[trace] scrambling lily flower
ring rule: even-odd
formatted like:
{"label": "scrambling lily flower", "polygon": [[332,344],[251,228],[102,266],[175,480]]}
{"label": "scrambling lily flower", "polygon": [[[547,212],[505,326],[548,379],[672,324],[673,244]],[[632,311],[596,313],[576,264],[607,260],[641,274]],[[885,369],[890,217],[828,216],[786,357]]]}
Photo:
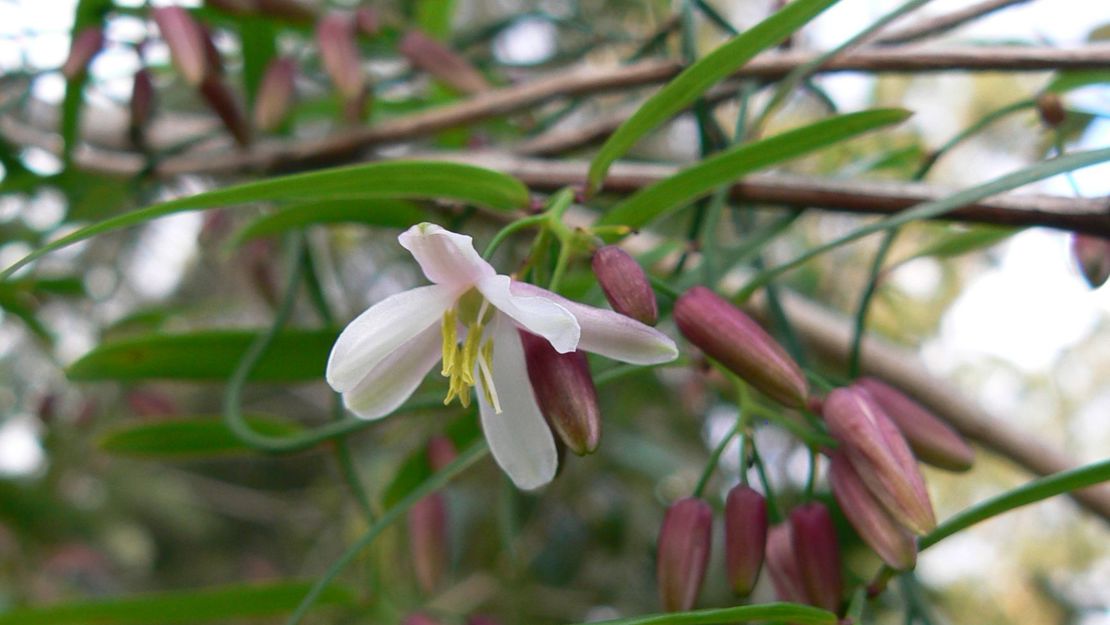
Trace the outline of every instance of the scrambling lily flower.
{"label": "scrambling lily flower", "polygon": [[633,364],[656,364],[672,360],[678,355],[674,342],[657,330],[617,313],[572,302],[543,289],[500,275],[474,249],[471,238],[424,222],[399,235],[399,243],[411,253],[432,285],[414,288],[386,298],[361,314],[343,330],[332,350],[325,375],[329,385],[342,394],[347,408],[364,419],[378,419],[401,407],[436,363],[442,361],[441,374],[450,380],[445,405],[456,399],[464,406],[469,406],[471,387],[479,387],[476,394],[482,425],[494,459],[520,489],[535,489],[551,481],[558,465],[554,438],[539,409],[528,375],[519,329],[545,339],[559,354],[581,349]]}

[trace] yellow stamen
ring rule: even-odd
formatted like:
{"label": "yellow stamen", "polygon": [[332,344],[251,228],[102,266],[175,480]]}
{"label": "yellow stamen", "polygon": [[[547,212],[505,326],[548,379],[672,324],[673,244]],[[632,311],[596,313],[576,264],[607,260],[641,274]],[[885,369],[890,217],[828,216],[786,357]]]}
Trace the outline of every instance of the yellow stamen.
{"label": "yellow stamen", "polygon": [[493,345],[492,340],[488,340],[482,345],[481,356],[477,363],[482,377],[482,389],[486,399],[493,407],[497,415],[502,412],[495,386],[493,382],[492,369]]}
{"label": "yellow stamen", "polygon": [[442,366],[441,375],[446,377],[451,376],[455,361],[457,349],[457,310],[453,307],[444,314],[442,321]]}

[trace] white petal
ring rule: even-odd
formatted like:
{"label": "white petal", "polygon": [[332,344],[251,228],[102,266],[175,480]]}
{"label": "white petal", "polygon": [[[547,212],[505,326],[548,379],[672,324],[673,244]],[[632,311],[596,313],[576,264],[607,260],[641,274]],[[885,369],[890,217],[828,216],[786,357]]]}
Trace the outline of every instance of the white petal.
{"label": "white petal", "polygon": [[369,308],[349,324],[340,335],[332,349],[326,369],[326,380],[338,392],[348,392],[366,376],[368,372],[392,352],[429,327],[439,322],[446,310],[453,305],[459,294],[453,290],[438,284],[411,289],[391,296]]}
{"label": "white petal", "polygon": [[575,318],[566,308],[548,298],[516,295],[511,292],[511,278],[503,275],[495,275],[482,280],[476,286],[485,298],[496,308],[513,319],[519,325],[530,332],[548,340],[556,351],[563,353],[574,351],[578,346],[580,335],[579,325]]}
{"label": "white petal", "polygon": [[399,236],[399,243],[413,255],[427,278],[433,283],[453,286],[458,289],[468,287],[484,277],[491,276],[496,273],[492,266],[479,255],[474,248],[472,237],[451,232],[437,225],[425,222],[411,227]]}
{"label": "white petal", "polygon": [[581,332],[578,349],[599,354],[620,361],[641,365],[658,364],[674,360],[679,355],[675,342],[663,333],[638,321],[615,312],[578,303],[531,284],[515,282],[511,286],[514,294],[538,296],[556,302],[571,313],[577,319]]}
{"label": "white petal", "polygon": [[441,331],[439,325],[432,325],[385,357],[352,389],[343,395],[344,403],[348,409],[363,419],[376,419],[392,413],[409,398],[441,356]]}
{"label": "white petal", "polygon": [[[550,482],[555,476],[558,459],[553,436],[537,405],[528,376],[523,349],[516,326],[507,318],[499,314],[493,323],[492,332],[494,342],[492,375],[502,412],[498,415],[479,388],[477,394],[482,425],[493,457],[518,488],[525,490],[536,489]],[[480,379],[476,371],[475,378]]]}

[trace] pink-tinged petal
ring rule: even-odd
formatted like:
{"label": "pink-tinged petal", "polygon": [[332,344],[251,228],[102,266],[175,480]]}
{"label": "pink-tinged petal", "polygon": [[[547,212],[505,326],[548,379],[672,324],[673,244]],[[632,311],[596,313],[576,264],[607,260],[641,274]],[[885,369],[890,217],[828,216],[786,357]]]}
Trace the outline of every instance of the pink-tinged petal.
{"label": "pink-tinged petal", "polygon": [[152,16],[158,26],[162,37],[170,51],[171,57],[176,68],[186,82],[191,86],[198,86],[214,68],[210,65],[206,49],[205,33],[186,9],[176,6],[153,8]]}
{"label": "pink-tinged petal", "polygon": [[595,353],[609,358],[638,365],[652,365],[672,361],[677,357],[678,351],[674,341],[658,330],[618,313],[574,302],[537,286],[520,282],[513,282],[512,289],[514,294],[541,297],[555,302],[570,312],[577,321],[580,328],[580,336],[577,349]]}
{"label": "pink-tinged petal", "polygon": [[391,296],[369,308],[348,325],[339,336],[329,357],[325,378],[334,390],[344,393],[353,390],[368,374],[371,370],[393,352],[440,320],[447,309],[453,305],[458,296],[456,291],[437,285],[432,285],[411,289]]}
{"label": "pink-tinged petal", "polygon": [[473,285],[483,278],[494,275],[497,271],[474,250],[472,237],[451,232],[437,225],[425,222],[411,227],[398,237],[400,244],[413,255],[427,278],[434,283],[461,287]]}
{"label": "pink-tinged petal", "polygon": [[512,318],[520,327],[547,340],[558,353],[569,353],[577,348],[580,337],[579,324],[573,315],[563,306],[549,298],[515,294],[512,291],[512,281],[508,276],[494,275],[481,280],[475,285],[489,303],[506,315]]}
{"label": "pink-tinged petal", "polygon": [[441,357],[441,333],[439,325],[433,324],[386,356],[351,390],[343,394],[344,405],[352,412],[362,419],[376,419],[391,414],[409,398]]}
{"label": "pink-tinged petal", "polygon": [[[536,402],[528,376],[524,352],[518,333],[513,323],[502,315],[497,315],[491,328],[493,341],[492,376],[501,410],[499,414],[486,398],[481,387],[476,392],[483,429],[494,459],[519,489],[532,490],[551,482],[556,473],[558,458],[553,436],[544,419]],[[475,378],[481,380],[481,374],[475,370]]]}

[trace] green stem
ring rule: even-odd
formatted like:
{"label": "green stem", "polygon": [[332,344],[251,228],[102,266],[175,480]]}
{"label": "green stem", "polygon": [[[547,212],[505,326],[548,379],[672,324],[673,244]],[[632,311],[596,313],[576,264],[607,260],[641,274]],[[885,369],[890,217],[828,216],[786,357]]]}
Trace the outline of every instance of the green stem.
{"label": "green stem", "polygon": [[693,496],[698,498],[702,497],[704,491],[713,473],[717,467],[725,449],[732,440],[739,432],[741,428],[741,422],[739,418],[737,421],[713,450],[694,489]]}
{"label": "green stem", "polygon": [[771,483],[761,456],[753,439],[751,447],[751,454],[763,487],[772,521],[777,522],[784,520],[785,517],[776,497]]}
{"label": "green stem", "polygon": [[500,230],[489,243],[483,253],[483,258],[489,260],[498,247],[510,236],[514,233],[525,228],[545,222],[548,219],[546,213],[539,214],[517,220],[507,225]]}

